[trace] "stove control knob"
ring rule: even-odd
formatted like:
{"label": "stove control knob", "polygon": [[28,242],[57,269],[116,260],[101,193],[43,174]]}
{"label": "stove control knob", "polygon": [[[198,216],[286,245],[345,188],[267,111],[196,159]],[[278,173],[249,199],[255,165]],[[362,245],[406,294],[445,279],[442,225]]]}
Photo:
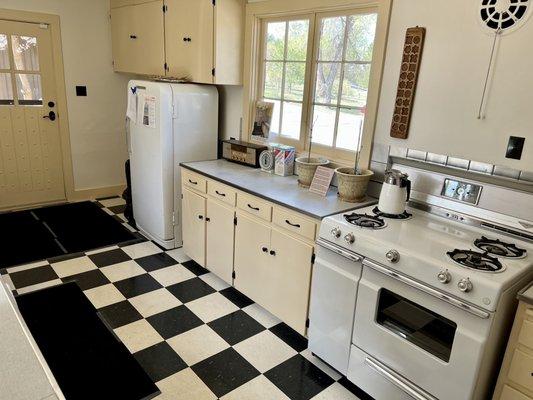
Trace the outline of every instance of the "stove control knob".
{"label": "stove control knob", "polygon": [[344,236],[344,238],[345,242],[349,244],[353,244],[355,241],[355,237],[353,233],[348,233],[348,234]]}
{"label": "stove control knob", "polygon": [[400,257],[400,253],[396,250],[390,250],[386,253],[386,257],[388,261],[392,263],[396,263],[399,261]]}
{"label": "stove control knob", "polygon": [[337,227],[333,229],[332,229],[330,233],[331,233],[331,235],[335,238],[339,238],[341,235],[341,230]]}
{"label": "stove control knob", "polygon": [[443,284],[446,284],[450,282],[452,278],[450,272],[449,274],[448,270],[443,270],[441,271],[440,271],[437,277],[438,281]]}
{"label": "stove control knob", "polygon": [[469,278],[463,278],[465,279],[461,279],[458,283],[458,287],[460,291],[465,292],[469,292],[473,289],[473,285]]}

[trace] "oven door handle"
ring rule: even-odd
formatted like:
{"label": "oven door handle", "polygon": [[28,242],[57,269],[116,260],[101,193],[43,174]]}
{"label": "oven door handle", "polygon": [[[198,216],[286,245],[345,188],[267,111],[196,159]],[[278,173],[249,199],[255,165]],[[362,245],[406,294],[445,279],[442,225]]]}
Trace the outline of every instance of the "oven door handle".
{"label": "oven door handle", "polygon": [[485,319],[489,318],[490,314],[480,309],[465,303],[446,294],[396,272],[367,259],[363,260],[363,266],[371,268],[381,273],[391,277],[410,286],[446,302],[452,305],[479,317]]}
{"label": "oven door handle", "polygon": [[349,252],[334,244],[319,238],[317,241],[318,245],[344,257],[356,262],[360,262],[363,258],[353,253]]}
{"label": "oven door handle", "polygon": [[383,365],[379,362],[370,357],[366,357],[364,361],[366,365],[394,385],[412,397],[417,400],[438,400],[437,398],[429,394],[421,389],[416,387],[410,382],[389,368]]}

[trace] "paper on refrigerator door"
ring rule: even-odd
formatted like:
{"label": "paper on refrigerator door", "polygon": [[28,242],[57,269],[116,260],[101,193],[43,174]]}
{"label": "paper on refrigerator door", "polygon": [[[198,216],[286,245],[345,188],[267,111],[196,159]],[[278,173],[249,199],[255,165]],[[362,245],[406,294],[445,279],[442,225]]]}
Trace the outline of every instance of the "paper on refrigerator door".
{"label": "paper on refrigerator door", "polygon": [[139,91],[137,97],[137,124],[147,127],[152,128],[156,128],[156,96],[152,95],[148,95],[145,91]]}

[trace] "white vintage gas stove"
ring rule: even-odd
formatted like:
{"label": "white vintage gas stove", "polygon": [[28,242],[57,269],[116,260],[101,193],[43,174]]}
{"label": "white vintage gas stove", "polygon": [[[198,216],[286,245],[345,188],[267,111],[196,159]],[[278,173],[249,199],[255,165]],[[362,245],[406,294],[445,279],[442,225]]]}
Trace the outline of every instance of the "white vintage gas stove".
{"label": "white vintage gas stove", "polygon": [[[517,191],[494,185],[432,173],[404,166],[394,166],[413,177],[413,201],[404,214],[391,216],[383,215],[373,206],[326,218],[321,225],[312,288],[309,336],[310,349],[377,400],[412,399],[488,399],[490,395],[514,313],[517,292],[533,278],[533,195],[525,191]],[[529,210],[519,209],[522,204],[529,204]]]}

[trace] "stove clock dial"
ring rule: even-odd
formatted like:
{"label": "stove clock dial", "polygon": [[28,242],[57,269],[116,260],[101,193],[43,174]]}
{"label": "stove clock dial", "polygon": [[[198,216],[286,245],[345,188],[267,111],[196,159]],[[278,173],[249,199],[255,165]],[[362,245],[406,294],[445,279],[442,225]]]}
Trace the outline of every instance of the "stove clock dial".
{"label": "stove clock dial", "polygon": [[330,233],[331,233],[331,235],[335,238],[339,238],[341,235],[341,230],[337,227],[335,228],[333,228]]}
{"label": "stove clock dial", "polygon": [[349,244],[353,244],[355,241],[355,237],[353,233],[348,233],[348,234],[344,236],[344,238],[345,242]]}
{"label": "stove clock dial", "polygon": [[441,270],[437,276],[438,281],[443,284],[446,284],[450,282],[452,278],[451,274],[449,273],[447,269],[445,270]]}
{"label": "stove clock dial", "polygon": [[399,261],[400,257],[400,253],[396,250],[392,249],[393,250],[389,250],[386,254],[386,258],[389,262],[393,263],[397,263]]}
{"label": "stove clock dial", "polygon": [[464,278],[459,281],[457,287],[458,285],[459,290],[466,293],[472,291],[473,287],[473,285],[469,278]]}

